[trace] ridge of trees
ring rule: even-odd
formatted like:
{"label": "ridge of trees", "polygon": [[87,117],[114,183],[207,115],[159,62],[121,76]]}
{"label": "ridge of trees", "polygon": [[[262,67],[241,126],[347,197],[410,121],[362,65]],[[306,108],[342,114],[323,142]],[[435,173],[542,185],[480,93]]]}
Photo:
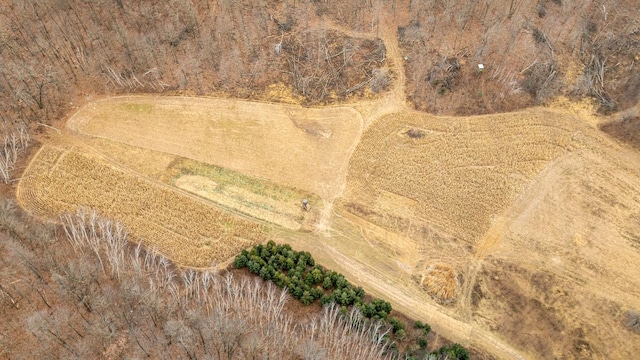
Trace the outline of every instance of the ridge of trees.
{"label": "ridge of trees", "polygon": [[361,310],[364,317],[376,320],[386,320],[392,309],[391,304],[380,299],[365,300],[365,291],[360,287],[354,286],[341,274],[330,270],[326,270],[315,262],[310,253],[294,251],[289,244],[277,244],[270,240],[267,244],[259,244],[248,250],[243,250],[234,260],[233,264],[237,269],[246,267],[253,273],[268,281],[273,281],[279,288],[286,288],[291,295],[305,305],[309,305],[317,300],[323,305],[334,302],[341,306],[354,306]]}
{"label": "ridge of trees", "polygon": [[419,321],[414,322],[415,329],[421,329],[423,336],[417,339],[418,347],[405,346],[407,351],[401,355],[398,344],[406,338],[405,324],[398,318],[389,316],[392,310],[391,304],[385,300],[374,298],[367,300],[365,291],[361,287],[357,287],[352,284],[341,274],[334,271],[328,270],[317,264],[309,252],[292,250],[291,246],[287,244],[278,244],[271,240],[267,244],[259,244],[248,250],[246,249],[236,256],[233,262],[233,266],[238,269],[246,268],[252,273],[266,281],[270,281],[280,288],[286,290],[293,297],[305,305],[309,305],[319,300],[321,305],[325,306],[335,304],[339,306],[341,314],[347,314],[349,310],[357,309],[364,318],[376,321],[383,321],[396,342],[391,344],[391,336],[383,336],[390,344],[388,353],[393,353],[406,359],[418,359],[417,354],[424,356],[419,358],[438,359],[444,358],[464,360],[469,358],[469,352],[459,344],[454,344],[443,346],[431,353],[425,352],[427,345],[426,339],[432,327]]}

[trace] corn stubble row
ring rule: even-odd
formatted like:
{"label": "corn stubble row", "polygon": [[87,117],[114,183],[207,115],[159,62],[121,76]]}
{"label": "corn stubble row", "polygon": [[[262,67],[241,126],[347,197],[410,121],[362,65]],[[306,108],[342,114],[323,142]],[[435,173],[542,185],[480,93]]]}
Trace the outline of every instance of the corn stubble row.
{"label": "corn stubble row", "polygon": [[[351,159],[348,181],[347,200],[370,208],[374,207],[381,189],[416,201],[416,208],[406,211],[430,223],[448,231],[453,235],[472,243],[478,240],[490,226],[491,215],[500,215],[538,172],[551,161],[565,154],[585,146],[585,138],[573,120],[554,113],[539,112],[506,114],[487,117],[440,119],[414,114],[396,114],[388,116],[375,124],[367,131]],[[392,228],[392,224],[381,224]]]}
{"label": "corn stubble row", "polygon": [[104,216],[120,219],[127,226],[133,237],[144,242],[146,246],[154,248],[182,266],[197,267],[208,267],[213,263],[225,261],[235,255],[242,249],[266,240],[266,227],[223,212],[194,199],[110,166],[106,162],[87,156],[76,150],[66,152],[50,147],[43,147],[24,176],[18,192],[21,203],[39,216],[55,218],[64,213],[74,211],[81,206],[97,209]]}

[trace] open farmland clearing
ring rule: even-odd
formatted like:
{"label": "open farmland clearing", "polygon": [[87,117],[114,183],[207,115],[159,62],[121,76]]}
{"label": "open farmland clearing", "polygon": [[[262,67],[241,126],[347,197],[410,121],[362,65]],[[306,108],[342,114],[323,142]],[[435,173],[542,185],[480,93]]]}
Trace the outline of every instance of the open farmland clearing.
{"label": "open farmland clearing", "polygon": [[[131,232],[181,265],[199,267],[227,260],[239,249],[270,238],[291,243],[295,248],[310,251],[321,263],[341,271],[375,295],[392,300],[404,312],[431,322],[438,332],[458,342],[483,348],[500,358],[525,358],[533,353],[547,359],[576,351],[576,343],[600,350],[609,347],[600,341],[608,331],[622,352],[633,342],[615,320],[627,307],[640,308],[636,264],[640,261],[637,246],[640,180],[637,154],[627,151],[598,132],[592,121],[584,121],[573,111],[540,108],[491,116],[440,118],[412,111],[391,112],[403,108],[394,92],[393,98],[352,104],[356,110],[325,108],[345,114],[356,113],[357,126],[310,120],[305,109],[281,105],[277,122],[262,121],[261,114],[249,111],[248,119],[231,104],[241,104],[249,109],[277,109],[278,105],[224,100],[144,97],[107,99],[87,104],[68,123],[72,131],[50,139],[33,160],[18,187],[20,204],[39,216],[52,218],[81,206],[95,207],[104,215],[122,220]],[[311,212],[302,211],[300,201],[306,197],[312,204]],[[359,112],[366,115],[367,132],[362,135]],[[552,343],[535,341],[548,335],[556,336]],[[136,130],[137,113],[142,115],[141,131]],[[523,323],[530,329],[525,335],[517,331]],[[268,227],[249,217],[279,225]],[[202,115],[214,107],[220,114]],[[586,312],[593,324],[579,316]],[[154,129],[153,118],[161,119]],[[308,158],[301,149],[310,149]]]}
{"label": "open farmland clearing", "polygon": [[[357,222],[368,243],[380,241],[390,247],[397,275],[405,264],[411,267],[414,286],[423,286],[438,302],[445,302],[449,294],[440,294],[447,286],[429,288],[435,281],[425,282],[437,267],[451,268],[460,287],[457,300],[450,303],[450,315],[499,334],[520,349],[541,358],[558,358],[570,353],[579,358],[595,358],[606,353],[614,358],[628,358],[634,350],[626,350],[625,344],[634,343],[634,335],[619,325],[624,309],[640,307],[640,253],[639,249],[640,177],[638,154],[604,137],[591,123],[577,119],[573,113],[549,109],[531,109],[516,113],[463,118],[439,118],[413,112],[388,115],[368,128],[351,159],[347,186],[341,203],[346,210],[365,220]],[[397,238],[368,225],[367,221],[400,234]],[[562,340],[550,342],[543,340],[549,337]],[[621,349],[614,356],[612,348]],[[407,246],[419,250],[413,253]]]}
{"label": "open farmland clearing", "polygon": [[[540,110],[535,111],[470,118],[438,118],[423,114],[410,112],[388,115],[368,129],[351,160],[347,191],[344,201],[357,213],[357,208],[366,208],[374,213],[395,215],[404,218],[414,217],[416,225],[427,220],[431,226],[446,230],[452,235],[473,244],[486,232],[491,224],[491,217],[500,213],[547,163],[562,155],[585,146],[587,126],[576,124],[576,120],[551,111]],[[381,224],[393,227],[391,223]]]}
{"label": "open farmland clearing", "polygon": [[338,192],[346,173],[348,157],[362,130],[362,119],[357,111],[344,107],[306,108],[290,105],[278,105],[232,100],[168,97],[117,97],[95,101],[84,106],[68,122],[69,127],[87,135],[101,137],[127,144],[171,154],[222,167],[321,195]]}
{"label": "open farmland clearing", "polygon": [[98,157],[89,155],[77,148],[65,149],[56,148],[45,145],[38,153],[25,173],[18,189],[17,197],[21,205],[41,217],[55,219],[66,212],[74,212],[81,206],[97,209],[102,215],[120,219],[126,224],[134,238],[142,240],[147,247],[155,249],[181,265],[191,267],[207,267],[214,263],[225,261],[242,249],[265,240],[267,230],[264,225],[246,220],[222,211],[186,195],[112,166]]}
{"label": "open farmland clearing", "polygon": [[126,168],[152,180],[176,187],[213,202],[225,208],[293,230],[306,229],[310,227],[319,209],[313,208],[311,212],[304,212],[300,205],[300,199],[306,198],[314,204],[319,203],[319,199],[315,194],[278,184],[217,166],[203,163],[174,155],[94,137],[75,138],[67,137],[62,142],[62,147],[67,142],[74,142],[100,155],[110,162],[120,167]]}

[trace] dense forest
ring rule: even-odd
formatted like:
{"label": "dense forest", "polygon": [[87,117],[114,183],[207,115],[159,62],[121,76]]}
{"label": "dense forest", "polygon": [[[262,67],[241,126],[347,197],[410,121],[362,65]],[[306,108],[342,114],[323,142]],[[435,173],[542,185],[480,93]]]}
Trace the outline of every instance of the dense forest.
{"label": "dense forest", "polygon": [[[396,29],[406,63],[407,97],[417,109],[444,114],[466,114],[502,112],[545,102],[560,94],[576,98],[593,97],[601,104],[601,112],[620,111],[636,104],[640,87],[640,23],[640,4],[631,0],[572,2],[559,0],[461,1],[304,1],[112,1],[50,0],[30,2],[0,1],[0,56],[4,64],[0,70],[0,115],[4,124],[55,121],[76,103],[90,96],[128,92],[174,92],[264,99],[269,88],[281,84],[307,104],[343,101],[354,96],[365,96],[383,91],[394,74],[378,35],[382,26]],[[481,74],[477,72],[480,62],[485,66]]]}

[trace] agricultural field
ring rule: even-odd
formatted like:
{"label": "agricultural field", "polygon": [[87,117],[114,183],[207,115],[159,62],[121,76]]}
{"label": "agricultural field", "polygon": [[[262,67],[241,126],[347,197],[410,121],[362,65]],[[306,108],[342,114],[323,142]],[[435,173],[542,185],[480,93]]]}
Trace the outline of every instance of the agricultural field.
{"label": "agricultural field", "polygon": [[182,266],[202,268],[227,260],[242,249],[266,240],[268,230],[265,226],[222,211],[195,198],[150,181],[113,166],[99,157],[88,153],[81,148],[59,148],[45,145],[32,161],[25,173],[18,189],[17,196],[20,204],[40,217],[54,219],[65,213],[73,213],[80,206],[96,209],[101,215],[119,219],[126,225],[134,239],[141,241],[147,246],[170,258]]}
{"label": "agricultural field", "polygon": [[[586,147],[589,142],[587,126],[576,122],[574,118],[555,112],[543,109],[535,111],[469,118],[438,118],[423,114],[407,112],[386,116],[369,129],[358,146],[351,160],[348,187],[343,200],[356,213],[361,209],[367,209],[362,215],[386,227],[418,233],[423,225],[446,230],[449,234],[474,245],[490,227],[492,217],[502,212],[545,165],[557,158]],[[415,219],[408,229],[405,219]]]}
{"label": "agricultural field", "polygon": [[[18,203],[37,216],[53,220],[80,207],[93,207],[105,216],[119,219],[130,229],[132,238],[166,255],[181,266],[200,268],[226,262],[241,249],[273,239],[312,253],[319,262],[345,274],[375,296],[387,299],[409,316],[430,322],[439,334],[498,358],[558,357],[566,353],[578,358],[596,357],[615,343],[619,358],[631,354],[634,335],[620,324],[627,310],[640,308],[639,300],[640,224],[640,179],[638,154],[603,135],[588,109],[561,101],[550,107],[505,114],[470,117],[438,117],[403,109],[395,90],[385,99],[335,107],[308,109],[291,106],[221,100],[143,96],[111,98],[88,103],[71,117],[64,132],[52,134],[31,162],[18,186]],[[299,206],[305,197],[313,205],[309,213]],[[539,340],[553,335],[552,343]],[[517,331],[524,325],[530,329],[525,333]]]}
{"label": "agricultural field", "polygon": [[291,230],[299,230],[304,226],[308,225],[307,212],[303,212],[301,206],[301,199],[306,199],[312,203],[319,203],[319,198],[314,194],[294,188],[276,184],[267,180],[249,176],[217,166],[205,164],[187,158],[179,158],[172,162],[166,170],[166,183],[212,201],[222,206],[233,209],[246,215],[272,223]]}
{"label": "agricultural field", "polygon": [[[371,295],[389,302],[407,317],[429,323],[440,338],[463,344],[477,359],[633,359],[640,353],[640,70],[640,2],[611,0],[602,2],[538,1],[463,1],[122,2],[45,1],[0,3],[1,44],[0,105],[4,151],[0,157],[3,193],[36,218],[23,215],[40,228],[40,221],[59,222],[67,214],[98,214],[125,226],[130,242],[144,244],[146,254],[160,253],[191,277],[226,268],[241,250],[272,240],[312,254],[317,262],[340,273]],[[35,283],[15,276],[11,265],[6,265],[0,295],[10,320],[0,331],[0,359],[10,342],[40,343],[45,336],[68,357],[89,358],[50,331],[65,322],[79,345],[96,329],[83,315],[77,330],[64,311],[56,311]],[[108,324],[108,339],[98,344],[106,358],[121,346],[144,346],[118,340],[132,336],[162,344],[187,347],[179,338],[193,322],[184,315],[167,327],[160,322],[131,320],[122,311],[124,336],[118,337]],[[10,200],[0,210],[5,216],[6,246],[0,246],[6,264],[20,264],[38,284],[47,282],[21,251],[23,239],[45,249],[37,236],[22,237]],[[71,297],[63,302],[92,313],[84,296]],[[17,299],[18,287],[29,285],[37,303]],[[145,321],[164,337],[158,342],[145,334]],[[122,292],[103,282],[110,298]],[[53,262],[51,276],[66,270]]]}
{"label": "agricultural field", "polygon": [[[637,343],[636,336],[621,325],[625,310],[640,307],[640,269],[636,265],[640,260],[640,222],[640,173],[637,153],[604,137],[590,119],[580,118],[573,112],[558,108],[538,108],[514,113],[462,118],[440,118],[415,112],[407,112],[388,115],[368,128],[351,158],[346,188],[340,203],[345,212],[363,220],[356,222],[361,229],[369,229],[368,241],[387,243],[388,251],[410,274],[413,282],[450,310],[450,315],[499,334],[533,357],[556,358],[569,354],[574,358],[595,358],[606,353],[613,358],[631,357],[624,344]],[[555,341],[545,341],[548,335]]]}
{"label": "agricultural field", "polygon": [[92,102],[81,108],[68,122],[68,127],[83,134],[191,159],[325,196],[338,192],[347,167],[348,157],[362,130],[362,120],[358,111],[345,107],[307,108],[291,105],[276,105],[235,100],[169,97],[115,97]]}

